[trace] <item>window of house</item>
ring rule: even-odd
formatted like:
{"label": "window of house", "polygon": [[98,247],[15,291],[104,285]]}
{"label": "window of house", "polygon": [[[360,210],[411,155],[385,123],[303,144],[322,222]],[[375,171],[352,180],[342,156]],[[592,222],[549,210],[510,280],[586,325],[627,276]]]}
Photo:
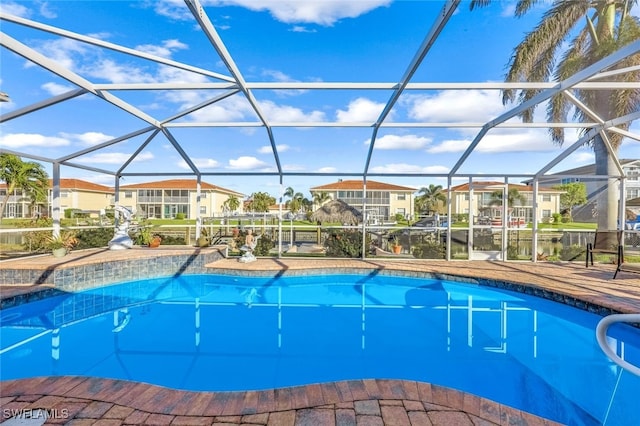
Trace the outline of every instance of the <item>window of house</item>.
{"label": "window of house", "polygon": [[542,212],[542,216],[543,218],[547,218],[551,217],[551,210],[547,209],[543,209]]}
{"label": "window of house", "polygon": [[550,202],[551,200],[551,195],[549,194],[543,194],[542,197],[542,201],[545,202]]}
{"label": "window of house", "polygon": [[207,193],[205,192],[201,192],[200,197],[202,199],[206,199],[207,197]]}
{"label": "window of house", "polygon": [[131,191],[125,191],[124,194],[125,198],[132,198],[133,196],[133,192]]}
{"label": "window of house", "polygon": [[69,192],[67,191],[60,191],[60,197],[63,198],[67,198],[69,196]]}
{"label": "window of house", "polygon": [[[406,194],[402,193],[398,193],[400,194],[397,194],[397,199],[398,201],[402,201],[406,200]],[[403,212],[402,212],[403,214],[405,213]]]}
{"label": "window of house", "polygon": [[200,213],[201,215],[205,215],[207,214],[207,210],[206,206],[200,206]]}

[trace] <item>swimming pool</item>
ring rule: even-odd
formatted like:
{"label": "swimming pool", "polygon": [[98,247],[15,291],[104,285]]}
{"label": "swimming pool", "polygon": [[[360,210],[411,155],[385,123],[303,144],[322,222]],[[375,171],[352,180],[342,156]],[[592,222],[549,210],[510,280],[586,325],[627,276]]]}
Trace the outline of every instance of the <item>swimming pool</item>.
{"label": "swimming pool", "polygon": [[[609,362],[597,345],[594,330],[600,317],[584,311],[518,293],[447,281],[371,274],[268,278],[213,275],[190,275],[133,282],[53,297],[1,311],[0,379],[4,380],[40,376],[73,375],[106,377],[140,381],[180,389],[203,390],[254,390],[340,380],[374,378],[417,380],[443,385],[478,395],[560,422],[571,424],[640,424],[637,396],[640,391],[640,379]],[[640,330],[618,324],[610,329],[610,343],[627,361],[640,365]]]}

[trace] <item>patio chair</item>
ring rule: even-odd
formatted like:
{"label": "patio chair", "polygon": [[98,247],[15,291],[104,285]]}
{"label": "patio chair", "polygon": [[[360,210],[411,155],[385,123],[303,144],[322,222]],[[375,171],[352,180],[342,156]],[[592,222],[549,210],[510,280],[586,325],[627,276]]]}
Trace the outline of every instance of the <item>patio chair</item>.
{"label": "patio chair", "polygon": [[613,254],[616,255],[618,264],[622,263],[623,256],[622,235],[622,231],[616,230],[612,230],[600,231],[596,230],[593,244],[588,242],[586,252],[586,267],[589,267],[589,261],[593,267],[593,253]]}

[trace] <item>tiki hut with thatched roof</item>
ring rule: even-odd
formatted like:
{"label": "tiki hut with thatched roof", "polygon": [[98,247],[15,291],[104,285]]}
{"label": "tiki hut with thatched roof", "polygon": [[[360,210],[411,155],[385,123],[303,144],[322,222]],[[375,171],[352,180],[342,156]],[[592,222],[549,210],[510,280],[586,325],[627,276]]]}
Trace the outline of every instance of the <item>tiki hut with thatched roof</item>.
{"label": "tiki hut with thatched roof", "polygon": [[322,223],[338,223],[352,225],[358,224],[362,219],[362,213],[342,200],[333,200],[328,202],[311,214],[311,220]]}

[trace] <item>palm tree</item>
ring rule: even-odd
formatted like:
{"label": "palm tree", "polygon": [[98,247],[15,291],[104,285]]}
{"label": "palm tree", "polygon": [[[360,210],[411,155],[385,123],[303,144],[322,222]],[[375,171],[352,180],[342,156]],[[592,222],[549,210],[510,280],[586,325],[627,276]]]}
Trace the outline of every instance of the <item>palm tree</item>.
{"label": "palm tree", "polygon": [[313,205],[318,205],[318,207],[320,207],[325,203],[331,200],[332,198],[327,192],[321,191],[323,192],[317,192],[313,194]]}
{"label": "palm tree", "polygon": [[[632,6],[637,4],[637,0],[614,1],[610,0],[554,0],[538,24],[515,49],[509,61],[506,82],[563,80],[628,44],[640,38],[640,20],[628,13]],[[583,90],[575,89],[573,94],[604,121],[636,112],[640,106],[640,89],[612,90]],[[611,180],[597,200],[598,216],[597,220],[599,229],[616,229],[617,193]],[[573,113],[582,121],[594,121],[583,109],[572,110],[572,101],[560,93],[551,98],[547,111],[548,120],[552,122],[565,122],[569,113]],[[596,175],[615,175],[617,170],[601,134],[599,132],[589,143],[595,152]],[[503,104],[517,100],[522,103],[534,97],[541,89],[526,89],[517,93],[513,90],[503,90]],[[539,0],[518,0],[515,11],[516,17],[522,17],[537,4]],[[640,80],[640,71],[634,69],[630,72],[618,74],[615,78],[620,81],[635,82]],[[617,65],[622,68],[640,66],[640,54],[635,54],[626,58]],[[550,128],[550,134],[553,142],[561,146],[564,141],[564,128]],[[624,136],[613,132],[606,132],[616,154]],[[472,0],[469,8],[487,6],[492,0]],[[533,108],[520,114],[524,121],[531,122],[533,118]],[[618,126],[627,131],[631,122]],[[567,39],[574,33],[575,37],[566,44]]]}
{"label": "palm tree", "polygon": [[298,213],[303,207],[305,198],[303,194],[299,192],[297,192],[289,196],[292,198],[285,203],[286,207],[294,214]]}
{"label": "palm tree", "polygon": [[223,207],[230,212],[234,212],[238,209],[240,205],[240,201],[236,196],[232,195],[223,203]]}
{"label": "palm tree", "polygon": [[49,183],[47,174],[41,164],[34,162],[26,162],[14,154],[2,153],[0,156],[0,181],[6,182],[6,193],[0,205],[0,218],[2,218],[10,196],[16,190],[20,190],[28,196],[32,200],[39,202],[46,200]]}
{"label": "palm tree", "polygon": [[[517,188],[509,188],[507,194],[507,206],[512,209],[516,204],[520,205],[524,205],[527,201],[527,197],[523,194],[521,194]],[[490,205],[501,205],[503,197],[503,190],[496,190],[490,194],[491,199],[489,202]]]}
{"label": "palm tree", "polygon": [[295,194],[295,190],[291,187],[287,187],[284,192],[283,195],[284,197],[288,197],[289,199],[293,198],[294,194]]}
{"label": "palm tree", "polygon": [[432,212],[437,212],[439,209],[439,202],[446,203],[447,199],[443,189],[442,185],[438,185],[430,184],[429,187],[423,187],[417,192],[420,194],[416,199],[416,211],[425,212],[428,214]]}

